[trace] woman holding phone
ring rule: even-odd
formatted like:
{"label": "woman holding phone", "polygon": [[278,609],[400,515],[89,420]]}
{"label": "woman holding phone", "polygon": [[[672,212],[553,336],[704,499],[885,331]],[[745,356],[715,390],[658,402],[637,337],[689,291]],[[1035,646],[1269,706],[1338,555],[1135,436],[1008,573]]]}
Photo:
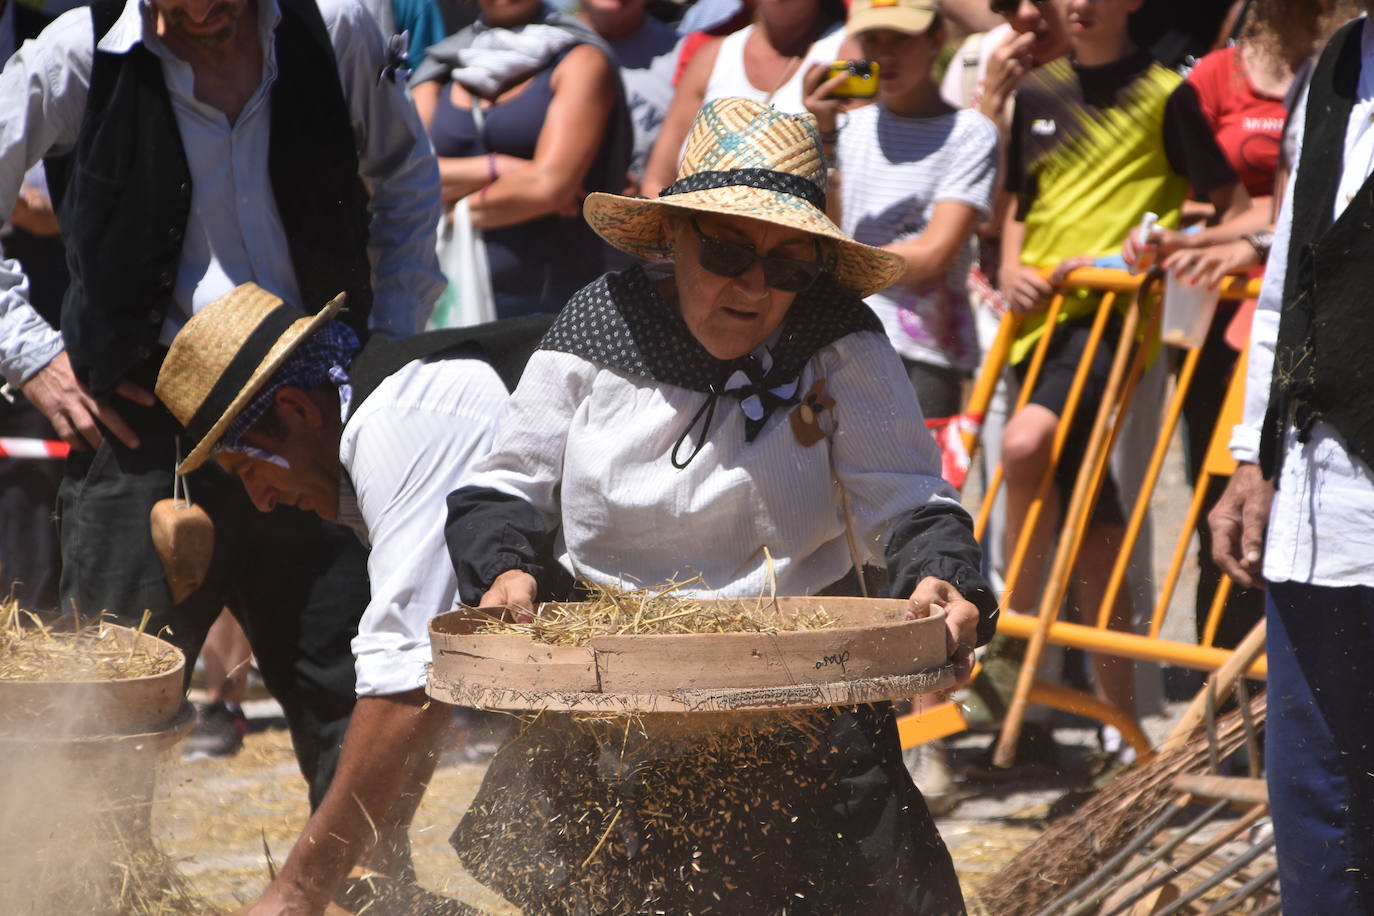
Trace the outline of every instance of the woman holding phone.
{"label": "woman holding phone", "polygon": [[973,225],[991,215],[998,164],[998,133],[993,123],[978,112],[951,108],[941,98],[933,67],[945,37],[937,0],[898,0],[894,3],[854,0],[845,30],[864,58],[877,64],[877,104],[851,109],[852,101],[836,93],[854,76],[849,70],[831,77],[826,66],[813,66],[807,74],[805,105],[817,118],[828,160],[836,166],[829,214],[852,238],[905,256],[906,267],[895,284],[866,298],[904,361],[926,418],[946,418],[959,413],[962,381],[977,366],[979,357],[965,279],[975,256]]}
{"label": "woman holding phone", "polygon": [[[847,94],[857,88],[853,68],[834,75],[834,69],[815,65],[806,76],[806,105],[818,120],[827,160],[833,164],[830,215],[853,239],[903,255],[906,265],[894,284],[865,298],[903,362],[928,424],[938,426],[960,413],[963,380],[978,366],[979,354],[966,278],[976,258],[975,223],[991,217],[998,169],[998,134],[994,123],[976,111],[954,109],[942,100],[933,67],[945,39],[938,0],[899,0],[891,5],[854,0],[846,28],[848,39],[877,70],[876,104],[855,108]],[[945,813],[958,803],[943,746],[935,742],[908,751],[908,765],[932,812]]]}
{"label": "woman holding phone", "polygon": [[803,79],[811,65],[829,62],[840,56],[845,12],[843,0],[757,0],[755,21],[744,29],[708,43],[696,53],[684,71],[645,168],[642,193],[651,198],[675,179],[687,134],[703,104],[724,97],[744,97],[790,114],[805,113]]}

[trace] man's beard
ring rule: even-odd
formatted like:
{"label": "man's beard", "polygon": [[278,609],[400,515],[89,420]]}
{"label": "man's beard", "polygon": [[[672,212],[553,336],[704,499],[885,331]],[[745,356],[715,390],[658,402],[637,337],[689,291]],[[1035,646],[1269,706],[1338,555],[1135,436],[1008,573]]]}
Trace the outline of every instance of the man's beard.
{"label": "man's beard", "polygon": [[186,40],[203,45],[216,46],[226,43],[236,34],[243,9],[240,5],[225,2],[217,4],[206,18],[207,22],[223,14],[225,24],[211,33],[193,31],[187,28],[191,20],[183,10],[175,10],[165,14],[169,27]]}

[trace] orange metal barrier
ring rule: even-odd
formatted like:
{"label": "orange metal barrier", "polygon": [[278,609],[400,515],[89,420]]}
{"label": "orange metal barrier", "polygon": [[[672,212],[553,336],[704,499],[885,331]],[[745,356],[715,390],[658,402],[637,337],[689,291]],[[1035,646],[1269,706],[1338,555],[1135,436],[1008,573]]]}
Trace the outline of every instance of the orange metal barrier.
{"label": "orange metal barrier", "polygon": [[[1084,624],[1058,620],[1059,610],[1067,594],[1097,496],[1106,477],[1109,459],[1137,386],[1158,346],[1157,274],[1133,275],[1123,271],[1084,268],[1071,272],[1048,307],[1044,333],[1029,357],[1027,373],[1011,413],[1026,405],[1040,375],[1066,291],[1081,288],[1102,293],[1086,347],[1055,430],[1048,463],[1005,568],[1003,606],[1016,591],[1042,509],[1053,487],[1055,471],[1080,403],[1091,360],[1101,343],[1109,316],[1124,298],[1127,302],[1104,396],[1094,410],[1092,428],[1033,615],[1004,611],[999,632],[1028,640],[1025,658],[994,757],[996,764],[1009,766],[1028,705],[1035,704],[1073,711],[1115,726],[1142,757],[1150,752],[1149,742],[1131,716],[1091,694],[1037,682],[1034,674],[1048,642],[1118,657],[1213,671],[1233,654],[1211,645],[1231,586],[1224,576],[1206,616],[1201,644],[1162,639],[1160,630],[1183,568],[1209,481],[1232,470],[1225,447],[1243,395],[1244,360],[1238,365],[1184,524],[1180,528],[1171,564],[1154,605],[1146,634],[1112,628],[1111,611],[1116,603],[1197,368],[1201,348],[1187,351],[1174,377],[1173,391],[1162,412],[1160,435],[1149,462],[1101,603]],[[1017,317],[1007,314],[985,358],[965,411],[964,444],[970,455],[975,454],[982,420],[1007,363],[1016,332]],[[936,704],[899,722],[904,747],[963,730],[963,715],[951,704]],[[997,492],[1004,482],[1000,463],[988,474],[975,526],[976,537],[984,538]],[[1220,292],[1224,299],[1254,298],[1260,282],[1231,277]],[[1251,676],[1265,676],[1263,658],[1250,668]]]}

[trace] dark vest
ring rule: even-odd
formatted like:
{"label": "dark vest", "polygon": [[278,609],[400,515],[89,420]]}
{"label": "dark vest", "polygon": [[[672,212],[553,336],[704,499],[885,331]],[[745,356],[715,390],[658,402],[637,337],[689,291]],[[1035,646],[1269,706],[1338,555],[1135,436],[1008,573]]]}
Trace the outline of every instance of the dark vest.
{"label": "dark vest", "polygon": [[553,320],[553,315],[537,315],[500,320],[476,326],[431,331],[400,340],[389,340],[379,335],[371,339],[353,360],[349,370],[353,411],[371,394],[381,382],[414,360],[446,355],[475,357],[486,360],[498,374],[508,391],[514,391],[526,364],[539,345]]}
{"label": "dark vest", "polygon": [[[67,248],[71,280],[61,311],[60,327],[75,373],[98,397],[108,395],[126,376],[151,381],[157,370],[158,339],[172,296],[191,204],[191,178],[160,60],[140,43],[124,55],[95,51],[89,93],[79,137],[71,154],[46,160],[50,185]],[[278,75],[270,91],[269,175],[305,310],[314,312],[342,289],[349,294],[344,320],[365,336],[372,299],[367,244],[367,193],[358,174],[356,143],[325,24],[313,0],[279,0],[282,15],[274,36]],[[97,43],[109,30],[124,8],[124,0],[102,0],[90,7]]]}
{"label": "dark vest", "polygon": [[1307,441],[1312,425],[1319,419],[1332,425],[1346,441],[1353,454],[1374,465],[1374,306],[1370,292],[1374,285],[1374,177],[1368,178],[1334,223],[1332,213],[1342,171],[1345,136],[1361,69],[1361,36],[1364,20],[1359,18],[1340,29],[1327,44],[1313,72],[1307,104],[1303,146],[1294,192],[1290,245],[1269,402],[1262,432],[1260,459],[1265,476],[1273,478],[1281,464],[1285,429],[1291,415],[1300,441]]}

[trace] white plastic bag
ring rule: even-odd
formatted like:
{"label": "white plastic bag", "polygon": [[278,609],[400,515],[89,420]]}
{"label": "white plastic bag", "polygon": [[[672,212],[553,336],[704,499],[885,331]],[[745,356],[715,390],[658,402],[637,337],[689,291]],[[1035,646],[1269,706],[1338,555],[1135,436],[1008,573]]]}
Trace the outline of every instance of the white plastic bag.
{"label": "white plastic bag", "polygon": [[451,219],[446,215],[441,217],[437,233],[437,249],[440,267],[448,280],[448,286],[436,303],[428,323],[428,329],[469,326],[495,320],[496,315],[488,261],[481,231],[472,227],[468,198],[463,198],[454,208]]}

